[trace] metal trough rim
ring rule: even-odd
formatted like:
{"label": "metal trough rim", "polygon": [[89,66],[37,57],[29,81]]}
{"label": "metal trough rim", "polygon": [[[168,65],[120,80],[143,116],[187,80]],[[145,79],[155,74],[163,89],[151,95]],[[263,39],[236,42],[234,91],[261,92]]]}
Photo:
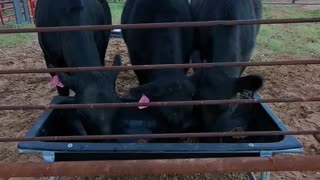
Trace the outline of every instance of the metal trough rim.
{"label": "metal trough rim", "polygon": [[[299,153],[303,153],[302,143],[294,136],[285,136],[283,140],[279,142],[269,143],[248,143],[236,144],[225,143],[221,144],[201,143],[173,143],[169,144],[165,143],[141,144],[131,143],[132,144],[124,143],[108,143],[108,147],[103,143],[69,143],[29,142],[21,142],[17,145],[20,152],[38,152],[47,151],[59,153],[86,153],[90,152],[99,153],[166,153],[219,153],[223,152],[226,153],[259,153],[263,151],[267,151],[275,153],[291,153],[289,152]],[[262,106],[274,121],[281,131],[288,131],[287,127],[282,122],[273,112],[268,105],[261,103]],[[32,132],[35,132],[39,129],[52,110],[49,110],[44,113],[41,118],[43,122],[37,122],[29,131],[25,137],[33,137],[36,135]],[[261,95],[257,94],[255,96],[256,99],[262,99]],[[60,97],[55,97],[52,102],[58,99]],[[225,149],[231,149],[228,151]]]}

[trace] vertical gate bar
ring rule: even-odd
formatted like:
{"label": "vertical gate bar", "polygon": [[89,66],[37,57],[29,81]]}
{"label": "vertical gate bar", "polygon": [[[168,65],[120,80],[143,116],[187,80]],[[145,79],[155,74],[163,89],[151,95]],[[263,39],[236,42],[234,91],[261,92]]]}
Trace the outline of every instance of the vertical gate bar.
{"label": "vertical gate bar", "polygon": [[23,4],[23,8],[24,10],[23,9],[24,13],[25,20],[29,25],[31,22],[29,10],[29,6],[27,0],[22,0]]}
{"label": "vertical gate bar", "polygon": [[[44,151],[43,150],[42,154],[44,162],[51,163],[53,163],[55,160],[55,154],[54,152]],[[49,177],[49,180],[54,180],[57,178],[53,177]]]}
{"label": "vertical gate bar", "polygon": [[17,24],[21,24],[22,20],[22,13],[20,4],[20,0],[13,0],[13,4],[15,15],[16,22]]}
{"label": "vertical gate bar", "polygon": [[[273,156],[273,152],[269,151],[261,151],[260,153],[260,157],[263,157],[268,158]],[[261,180],[270,180],[270,172],[261,172]]]}
{"label": "vertical gate bar", "polygon": [[270,172],[261,172],[261,180],[270,180]]}
{"label": "vertical gate bar", "polygon": [[248,173],[249,180],[257,180],[253,172],[249,172],[251,173]]}

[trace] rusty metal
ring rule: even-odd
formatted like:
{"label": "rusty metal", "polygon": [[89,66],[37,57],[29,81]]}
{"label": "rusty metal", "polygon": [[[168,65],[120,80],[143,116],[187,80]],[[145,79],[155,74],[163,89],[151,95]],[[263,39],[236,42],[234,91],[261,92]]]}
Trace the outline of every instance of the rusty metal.
{"label": "rusty metal", "polygon": [[30,138],[20,137],[0,137],[0,143],[13,142],[33,142],[37,141],[58,142],[62,142],[85,141],[90,141],[111,140],[134,139],[134,140],[139,139],[174,139],[197,138],[214,138],[221,137],[219,138],[226,137],[248,137],[271,136],[280,136],[297,135],[295,136],[302,135],[320,135],[320,130],[315,130],[311,131],[289,131],[285,132],[281,131],[268,131],[246,132],[230,132],[208,133],[183,133],[161,134],[143,134],[121,135],[102,135],[80,136],[68,136],[34,137]]}
{"label": "rusty metal", "polygon": [[320,5],[320,3],[294,3],[286,2],[288,3],[284,2],[263,2],[263,4],[270,5],[276,5],[291,6],[316,6]]}
{"label": "rusty metal", "polygon": [[101,25],[79,26],[70,26],[50,27],[28,28],[22,28],[18,29],[14,28],[8,28],[0,29],[0,34],[19,33],[24,33],[47,32],[57,32],[70,31],[68,32],[75,31],[98,31],[102,30],[125,29],[147,29],[168,28],[191,27],[196,27],[217,26],[221,25],[225,26],[242,25],[265,24],[281,24],[304,23],[311,23],[320,22],[320,18],[292,18],[290,19],[263,19],[241,20],[237,20],[215,21],[209,21],[187,22],[180,22],[158,23],[151,23],[133,24],[111,25]]}
{"label": "rusty metal", "polygon": [[311,65],[320,64],[320,60],[293,60],[289,61],[285,61],[263,62],[234,62],[212,63],[205,63],[183,64],[174,64],[152,65],[144,65],[122,66],[117,66],[95,67],[76,67],[62,68],[28,69],[16,69],[0,70],[0,74],[28,74],[51,73],[74,72],[102,71],[116,71],[139,70],[148,70],[171,69],[177,69],[198,68],[202,68],[225,67],[238,67],[261,66],[270,66],[293,65]]}
{"label": "rusty metal", "polygon": [[234,104],[249,104],[272,103],[281,103],[304,102],[320,102],[320,97],[304,97],[302,98],[286,98],[264,99],[244,99],[222,100],[211,100],[189,101],[179,101],[161,102],[139,103],[107,103],[85,104],[75,104],[43,105],[16,105],[0,106],[0,111],[9,110],[39,110],[60,109],[97,109],[120,108],[124,108],[144,106],[153,107],[165,107],[188,106],[198,106],[211,105]]}
{"label": "rusty metal", "polygon": [[278,156],[280,157],[272,157],[268,158],[254,157],[226,158],[196,159],[182,159],[148,160],[134,160],[112,161],[90,161],[43,163],[32,162],[24,163],[0,163],[0,177],[6,178],[17,177],[48,177],[53,176],[57,177],[68,176],[110,176],[135,176],[150,175],[173,174],[182,174],[186,175],[200,173],[231,173],[254,172],[259,172],[266,171],[270,172],[285,171],[320,171],[320,156],[298,156],[287,158],[289,157]]}

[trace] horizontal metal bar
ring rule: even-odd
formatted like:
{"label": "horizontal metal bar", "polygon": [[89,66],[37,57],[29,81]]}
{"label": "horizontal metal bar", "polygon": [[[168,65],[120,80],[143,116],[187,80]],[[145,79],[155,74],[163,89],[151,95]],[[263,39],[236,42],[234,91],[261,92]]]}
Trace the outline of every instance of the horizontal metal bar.
{"label": "horizontal metal bar", "polygon": [[3,18],[7,18],[15,16],[15,14],[9,14],[5,16],[3,16]]}
{"label": "horizontal metal bar", "polygon": [[287,98],[265,99],[244,99],[222,100],[211,100],[189,101],[179,101],[161,102],[139,103],[107,103],[85,104],[75,104],[43,105],[18,105],[0,106],[0,111],[9,110],[38,110],[59,109],[96,109],[119,108],[124,108],[144,106],[151,107],[165,107],[188,106],[198,106],[211,105],[234,104],[250,104],[273,103],[280,103],[303,102],[320,102],[320,97],[304,97],[302,98]]}
{"label": "horizontal metal bar", "polygon": [[13,6],[7,6],[5,7],[0,9],[3,11],[13,9]]}
{"label": "horizontal metal bar", "polygon": [[16,69],[0,70],[0,74],[31,74],[50,73],[73,72],[77,72],[100,71],[116,71],[139,70],[148,70],[171,69],[177,69],[198,68],[202,68],[225,67],[237,67],[260,66],[270,66],[293,65],[309,65],[320,64],[320,60],[290,60],[288,61],[284,61],[262,62],[234,62],[212,63],[205,63],[183,64],[173,64],[151,65],[144,65],[122,66],[117,66],[95,67],[78,67],[60,68],[38,69]]}
{"label": "horizontal metal bar", "polygon": [[308,2],[306,3],[296,3],[286,2],[288,3],[284,2],[265,2],[262,4],[271,5],[277,5],[292,6],[316,6],[320,5],[320,3],[311,3],[313,2],[309,3]]}
{"label": "horizontal metal bar", "polygon": [[271,136],[276,136],[299,135],[320,135],[320,130],[316,131],[311,130],[307,131],[289,131],[285,132],[281,131],[268,131],[246,132],[230,132],[208,133],[184,133],[162,134],[145,134],[123,135],[98,135],[92,136],[94,135],[88,136],[62,136],[40,137],[34,137],[30,138],[20,137],[0,137],[0,142],[4,143],[5,142],[33,142],[37,141],[60,142],[84,141],[112,140],[131,139],[174,139],[197,138],[206,138],[229,137],[248,137]]}
{"label": "horizontal metal bar", "polygon": [[14,29],[16,28],[10,28],[0,29],[0,34],[17,33],[28,33],[43,32],[47,32],[80,31],[98,31],[102,30],[125,29],[147,29],[168,28],[191,27],[195,27],[218,26],[222,25],[226,26],[241,25],[266,24],[281,24],[304,23],[309,23],[320,22],[320,18],[302,18],[280,19],[262,19],[240,20],[236,20],[214,21],[208,21],[186,22],[179,22],[157,23],[149,23],[133,24],[111,25],[99,25],[77,26],[71,26],[49,27],[27,28]]}
{"label": "horizontal metal bar", "polygon": [[149,175],[172,174],[181,174],[212,173],[237,173],[248,172],[283,171],[320,171],[320,156],[304,156],[286,157],[281,156],[277,157],[272,157],[268,158],[254,157],[226,158],[197,159],[151,160],[98,161],[61,162],[49,163],[0,163],[0,177],[6,178],[17,177],[25,177],[76,176],[136,176]]}

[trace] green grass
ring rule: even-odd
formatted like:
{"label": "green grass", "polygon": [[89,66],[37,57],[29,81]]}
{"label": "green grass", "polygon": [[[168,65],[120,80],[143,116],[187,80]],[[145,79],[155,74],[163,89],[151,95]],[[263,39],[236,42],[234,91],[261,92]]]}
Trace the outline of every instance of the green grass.
{"label": "green grass", "polygon": [[123,3],[110,3],[109,1],[109,5],[111,10],[112,18],[112,22],[115,26],[115,24],[120,24],[121,22],[121,16],[124,5]]}
{"label": "green grass", "polygon": [[[27,33],[24,33],[20,34],[1,34],[0,37],[0,47],[11,47],[19,44],[26,43],[30,42],[33,38],[34,36],[34,34]],[[120,22],[122,11],[124,4],[122,3],[109,3],[112,15],[112,24],[120,24]],[[0,24],[0,28],[21,28],[26,27],[24,28],[30,27],[34,27],[34,25],[18,25],[11,23],[9,23],[4,26],[1,26]]]}
{"label": "green grass", "polygon": [[[320,29],[318,24],[312,23],[307,24],[299,24],[277,25],[262,25],[260,31],[257,41],[257,46],[258,51],[255,55],[259,56],[267,56],[271,54],[289,54],[291,55],[320,57]],[[299,7],[287,6],[280,6],[264,5],[264,18],[268,19],[275,18],[297,18],[320,17],[320,10],[310,10]],[[6,34],[4,35],[0,35],[0,47],[9,46],[13,46],[17,44],[29,42],[34,36],[34,34]],[[113,24],[120,24],[121,15],[124,4],[122,3],[109,3],[112,15]],[[4,26],[0,26],[0,28],[15,27],[31,27],[31,25],[25,25],[19,26],[12,24]]]}
{"label": "green grass", "polygon": [[[292,55],[307,56],[311,56],[320,57],[320,29],[318,24],[312,23],[307,24],[300,24],[278,25],[262,25],[258,38],[257,42],[258,46],[258,55],[268,55],[276,53],[283,53]],[[268,19],[277,18],[299,18],[316,17],[320,17],[320,10],[310,10],[304,9],[300,7],[286,6],[280,6],[264,5],[264,18]],[[121,16],[124,4],[122,3],[109,3],[112,13],[113,24],[120,24]]]}
{"label": "green grass", "polygon": [[[27,33],[21,33],[19,34],[1,34],[0,37],[0,47],[14,46],[18,44],[30,42],[33,39],[34,35],[35,34]],[[27,24],[23,25],[18,25],[11,23],[9,23],[3,26],[0,26],[0,28],[27,28],[34,27],[34,25]]]}
{"label": "green grass", "polygon": [[[281,53],[300,56],[307,56],[320,57],[320,29],[318,24],[312,23],[306,24],[298,24],[276,25],[262,25],[258,38],[257,42],[258,46],[258,54],[265,56],[272,53]],[[298,7],[274,6],[266,5],[264,8],[264,18],[268,19],[275,18],[279,19],[282,18],[299,18],[320,17],[320,10],[309,10],[304,8]]]}
{"label": "green grass", "polygon": [[[27,43],[31,41],[34,38],[35,34],[29,33],[23,33],[19,34],[1,34],[0,37],[0,47],[9,47],[14,46],[18,44]],[[113,24],[120,24],[120,22],[122,11],[124,4],[122,3],[109,3],[112,15],[112,20]],[[0,25],[0,28],[25,28],[34,27],[34,25],[17,25],[13,23],[9,23],[3,26]]]}

